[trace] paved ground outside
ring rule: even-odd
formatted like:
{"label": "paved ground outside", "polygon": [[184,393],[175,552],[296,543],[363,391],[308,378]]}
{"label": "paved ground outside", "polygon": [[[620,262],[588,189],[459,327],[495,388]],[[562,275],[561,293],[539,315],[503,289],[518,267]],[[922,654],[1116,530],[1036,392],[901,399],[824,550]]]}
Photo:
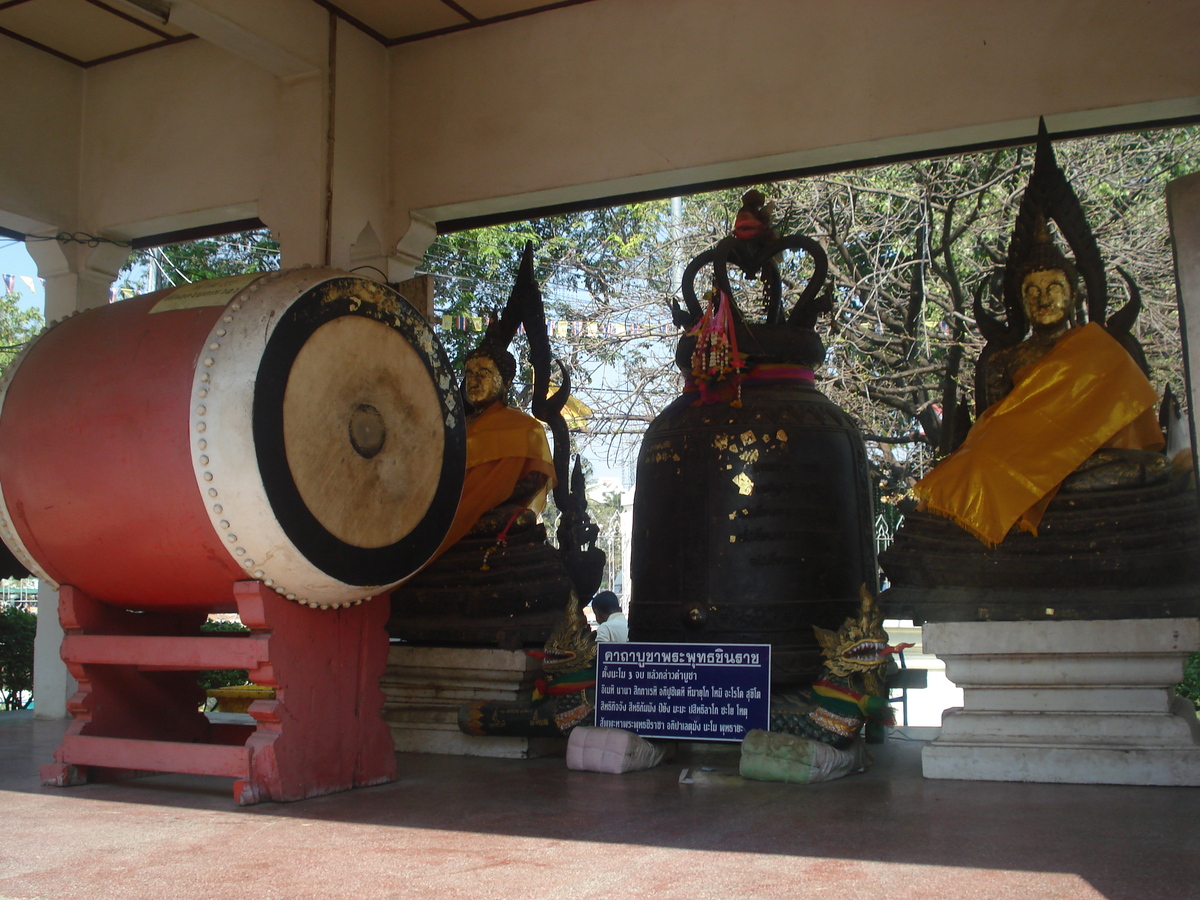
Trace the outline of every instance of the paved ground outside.
{"label": "paved ground outside", "polygon": [[[736,775],[737,745],[689,744],[674,762],[648,772],[617,776],[567,771],[562,758],[519,761],[403,754],[397,783],[295,803],[236,808],[226,779],[168,775],[62,789],[40,787],[36,766],[49,760],[66,723],[34,720],[27,714],[0,714],[0,898],[288,898],[546,898],[680,898],[829,898],[833,900],[1016,898],[1023,900],[1177,900],[1200,897],[1200,789],[979,783],[924,780],[920,768],[920,742],[899,734],[875,749],[876,763],[868,773],[821,785],[799,786],[744,781]],[[929,736],[926,730],[910,729],[909,737]],[[680,782],[685,767],[692,783]]]}

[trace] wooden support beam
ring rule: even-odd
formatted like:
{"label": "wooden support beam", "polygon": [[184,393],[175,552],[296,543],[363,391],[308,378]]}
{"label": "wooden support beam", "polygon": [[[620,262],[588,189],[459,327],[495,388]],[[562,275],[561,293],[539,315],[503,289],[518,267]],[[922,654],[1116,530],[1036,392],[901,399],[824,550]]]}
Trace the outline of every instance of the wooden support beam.
{"label": "wooden support beam", "polygon": [[62,764],[77,766],[94,766],[138,770],[243,778],[249,777],[251,752],[247,747],[129,739],[99,736],[67,735],[59,751]]}
{"label": "wooden support beam", "polygon": [[61,657],[69,663],[117,665],[131,665],[143,668],[186,670],[231,669],[256,669],[269,658],[269,635],[216,637],[203,636],[67,635],[62,642]]}

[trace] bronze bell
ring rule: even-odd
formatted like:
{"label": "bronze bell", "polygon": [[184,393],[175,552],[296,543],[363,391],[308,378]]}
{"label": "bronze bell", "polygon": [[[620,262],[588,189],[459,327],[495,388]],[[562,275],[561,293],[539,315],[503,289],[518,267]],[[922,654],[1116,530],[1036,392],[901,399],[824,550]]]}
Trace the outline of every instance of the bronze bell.
{"label": "bronze bell", "polygon": [[[687,310],[676,309],[676,322],[688,328],[679,345],[676,362],[691,376],[687,390],[656,418],[646,433],[639,456],[632,534],[630,636],[633,641],[772,644],[772,682],[777,685],[810,684],[820,670],[821,654],[811,626],[835,629],[858,608],[860,586],[877,587],[872,498],[865,447],[856,423],[813,385],[812,370],[824,361],[824,347],[814,328],[819,311],[832,309],[831,296],[817,297],[827,273],[827,257],[815,240],[796,236],[756,241],[729,237],[691,262],[683,279]],[[772,258],[785,249],[803,249],[813,256],[817,270],[786,321],[780,304],[781,279]],[[745,322],[732,297],[726,271],[730,260],[752,278],[761,271],[767,287],[765,323]],[[712,262],[715,285],[708,312],[703,311],[692,287],[697,270]],[[708,377],[703,365],[713,359],[733,371],[724,379]],[[728,325],[724,339],[711,333],[719,319]],[[734,361],[722,348],[722,341],[736,346]]]}

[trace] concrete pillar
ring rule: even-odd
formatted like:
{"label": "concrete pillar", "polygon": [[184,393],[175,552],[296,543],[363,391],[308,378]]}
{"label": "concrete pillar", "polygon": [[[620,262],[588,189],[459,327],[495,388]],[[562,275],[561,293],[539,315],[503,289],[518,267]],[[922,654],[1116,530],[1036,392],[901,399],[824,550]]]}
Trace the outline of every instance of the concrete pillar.
{"label": "concrete pillar", "polygon": [[[58,319],[77,311],[100,306],[108,302],[111,286],[130,253],[129,247],[104,242],[93,248],[83,244],[52,241],[36,241],[27,243],[28,250],[38,267],[39,276],[45,279],[45,316],[47,320]],[[44,583],[39,585],[38,619],[34,650],[34,682],[35,718],[60,719],[67,716],[67,700],[78,688],[59,655],[63,632],[59,621],[57,591]]]}
{"label": "concrete pillar", "polygon": [[103,305],[109,301],[111,286],[131,253],[130,247],[112,243],[100,243],[94,248],[82,243],[50,241],[31,241],[26,244],[28,252],[38,266],[38,273],[46,282],[45,316],[47,320],[58,319],[75,312]]}
{"label": "concrete pillar", "polygon": [[1172,688],[1182,680],[1187,655],[1200,649],[1200,621],[1194,618],[1076,621],[927,623],[923,630],[923,650],[945,661],[947,678],[964,689],[964,706],[945,712],[939,737],[922,750],[923,772],[927,778],[1091,784],[1200,785],[1200,724],[1190,701],[1174,695]]}
{"label": "concrete pillar", "polygon": [[389,281],[399,281],[411,278],[422,262],[426,252],[436,239],[437,235],[435,223],[415,213],[410,213],[408,227],[389,257]]}
{"label": "concrete pillar", "polygon": [[58,592],[49,585],[39,582],[38,597],[38,615],[34,649],[34,716],[40,719],[61,719],[67,717],[67,700],[78,690],[76,681],[69,673],[59,654],[63,633],[58,614]]}
{"label": "concrete pillar", "polygon": [[326,163],[325,116],[327,80],[320,72],[297,80],[279,84],[275,136],[271,176],[264,185],[259,207],[261,219],[265,222],[280,245],[282,268],[325,265],[325,205]]}
{"label": "concrete pillar", "polygon": [[1174,253],[1186,376],[1188,384],[1188,403],[1192,432],[1192,445],[1194,452],[1198,445],[1196,426],[1197,412],[1200,408],[1200,172],[1171,181],[1167,188],[1167,207]]}

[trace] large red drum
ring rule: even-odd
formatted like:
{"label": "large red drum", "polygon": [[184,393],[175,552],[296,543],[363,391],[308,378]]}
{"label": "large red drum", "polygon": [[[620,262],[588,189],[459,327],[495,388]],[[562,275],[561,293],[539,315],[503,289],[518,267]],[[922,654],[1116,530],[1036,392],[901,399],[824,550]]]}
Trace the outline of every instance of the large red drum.
{"label": "large red drum", "polygon": [[232,608],[232,582],[254,578],[303,605],[336,607],[357,603],[404,581],[429,559],[448,530],[462,489],[466,431],[452,370],[428,323],[399,294],[372,281],[330,269],[300,269],[202,282],[82,312],[49,328],[8,368],[0,385],[0,535],[21,561],[45,582],[71,585],[96,598],[138,610],[181,607]]}

